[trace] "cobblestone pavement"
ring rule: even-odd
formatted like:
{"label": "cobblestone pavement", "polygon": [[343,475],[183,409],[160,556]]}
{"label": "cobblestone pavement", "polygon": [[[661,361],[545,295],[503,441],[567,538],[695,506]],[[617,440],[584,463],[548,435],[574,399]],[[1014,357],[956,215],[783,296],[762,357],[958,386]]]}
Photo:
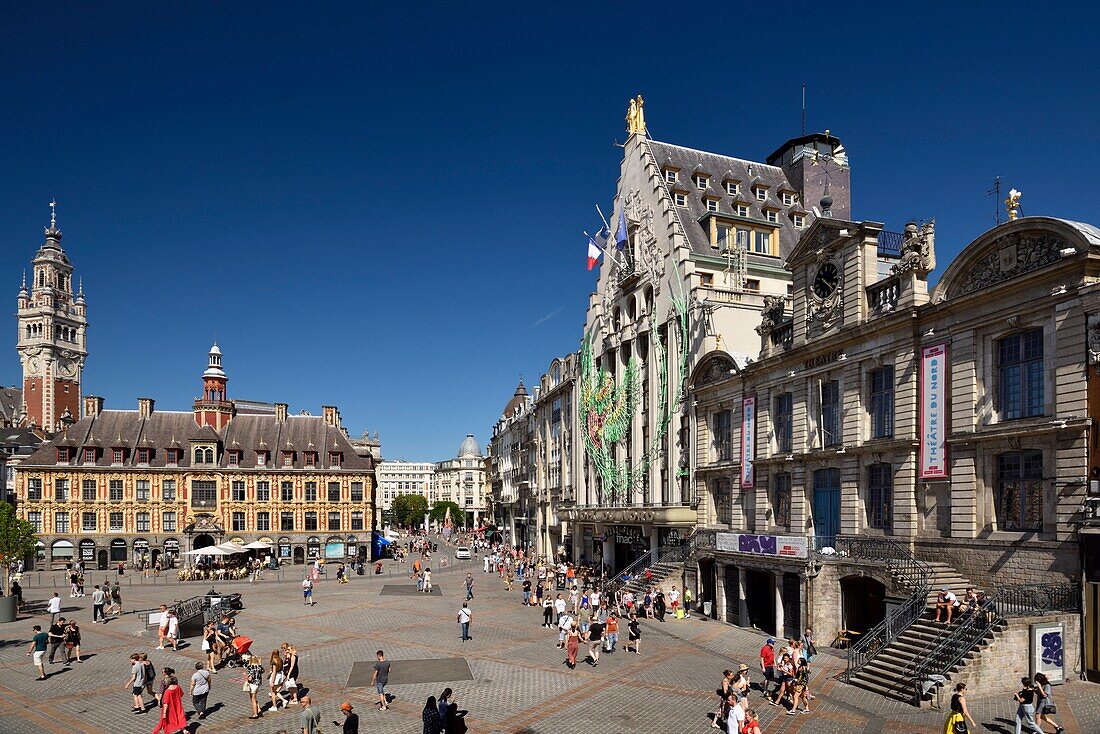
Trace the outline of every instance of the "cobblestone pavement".
{"label": "cobblestone pavement", "polygon": [[[621,652],[602,656],[599,668],[583,665],[570,672],[555,645],[556,635],[540,626],[542,610],[522,608],[519,591],[509,592],[476,562],[459,562],[434,574],[440,597],[380,595],[382,583],[401,582],[401,568],[390,562],[386,575],[356,577],[341,587],[330,577],[317,584],[315,608],[302,605],[299,587],[301,567],[285,569],[280,580],[272,573],[262,583],[217,583],[217,590],[242,592],[246,607],[239,615],[239,629],[255,640],[252,650],[264,658],[284,640],[296,644],[301,652],[301,679],[322,709],[325,734],[337,731],[339,702],[350,699],[360,714],[363,734],[421,732],[420,712],[426,697],[451,684],[472,733],[571,734],[599,729],[614,733],[711,731],[709,718],[722,669],[744,661],[755,669],[763,635],[701,619],[643,623],[642,656]],[[38,610],[56,583],[64,602],[64,613],[80,620],[87,663],[49,666],[49,680],[37,683],[26,650],[32,624],[49,622],[43,612],[0,627],[0,733],[15,734],[75,732],[148,733],[154,728],[156,713],[130,714],[128,654],[147,651],[158,670],[167,665],[183,673],[201,658],[197,638],[179,652],[155,650],[155,636],[144,632],[132,613],[104,625],[91,625],[90,597],[69,600],[61,573],[25,582],[25,598]],[[826,651],[815,659],[813,715],[789,716],[755,694],[751,702],[761,715],[764,732],[932,734],[942,732],[943,711],[913,708],[840,683],[832,677],[842,668],[842,659]],[[380,647],[390,660],[466,657],[474,680],[392,686],[393,703],[386,713],[372,707],[373,689],[346,687],[354,661],[370,661]],[[238,671],[225,668],[215,676],[209,705],[216,709],[204,722],[192,721],[192,734],[251,734],[300,733],[296,706],[250,721]],[[1056,689],[1059,717],[1068,734],[1100,733],[1100,687],[1073,681]],[[144,608],[202,592],[211,586],[128,578],[123,585],[127,609]],[[983,697],[978,690],[969,699],[980,731],[1008,733],[1014,730],[1014,705],[1005,695]],[[467,570],[475,575],[472,640],[461,643],[455,617],[464,596],[461,580]],[[99,571],[90,575],[90,584],[103,579]]]}

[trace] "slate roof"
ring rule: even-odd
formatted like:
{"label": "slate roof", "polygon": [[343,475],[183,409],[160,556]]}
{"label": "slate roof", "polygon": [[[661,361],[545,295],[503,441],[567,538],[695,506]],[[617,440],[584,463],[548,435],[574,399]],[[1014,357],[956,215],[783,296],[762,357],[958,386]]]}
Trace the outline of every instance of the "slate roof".
{"label": "slate roof", "polygon": [[17,387],[0,387],[0,424],[12,425],[22,409],[22,390]]}
{"label": "slate roof", "polygon": [[[333,470],[329,452],[343,453],[340,469],[347,471],[370,471],[373,467],[371,459],[359,456],[341,429],[326,424],[321,416],[289,416],[281,422],[271,415],[236,415],[220,433],[209,426],[197,426],[193,412],[157,411],[145,418],[136,411],[103,411],[96,417],[83,418],[44,444],[24,462],[24,466],[56,466],[57,460],[56,449],[60,446],[88,447],[93,445],[104,449],[95,466],[113,467],[113,448],[127,449],[123,466],[166,467],[167,448],[183,449],[177,467],[188,468],[192,466],[191,441],[212,441],[218,444],[218,468],[228,469],[228,450],[241,450],[241,456],[235,469],[265,468],[257,466],[257,450],[270,451],[267,468],[274,470],[299,469]],[[138,447],[156,449],[149,464],[137,464]],[[305,467],[304,451],[312,443],[317,454],[315,467]],[[289,442],[295,453],[292,467],[284,467],[281,453]],[[74,464],[82,465],[82,454]]]}
{"label": "slate roof", "polygon": [[[662,173],[667,168],[675,168],[680,170],[678,183],[669,187],[687,193],[687,208],[678,210],[693,251],[699,254],[714,255],[717,251],[711,247],[707,233],[699,219],[707,213],[704,197],[718,198],[718,213],[734,216],[734,202],[748,204],[749,217],[764,226],[780,226],[779,255],[784,259],[797,242],[802,232],[793,226],[789,213],[804,213],[798,201],[788,207],[783,204],[779,192],[783,189],[797,194],[797,189],[789,183],[782,168],[652,140],[648,143]],[[755,182],[769,187],[766,201],[759,201],[751,190]],[[740,195],[730,196],[723,187],[726,180],[740,181]],[[709,179],[708,191],[700,191],[693,180],[694,175],[707,175]],[[764,208],[779,209],[779,223],[767,222]],[[812,214],[807,216],[806,226],[812,224]]]}

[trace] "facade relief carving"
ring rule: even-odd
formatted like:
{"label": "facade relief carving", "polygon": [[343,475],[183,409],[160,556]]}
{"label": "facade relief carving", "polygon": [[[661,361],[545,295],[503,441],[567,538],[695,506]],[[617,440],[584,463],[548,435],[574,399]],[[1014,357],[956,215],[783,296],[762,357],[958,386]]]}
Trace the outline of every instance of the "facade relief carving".
{"label": "facade relief carving", "polygon": [[770,334],[773,329],[785,321],[786,297],[770,295],[764,297],[764,304],[761,315],[761,323],[756,328],[756,332],[762,336]]}
{"label": "facade relief carving", "polygon": [[909,222],[905,229],[899,262],[891,268],[892,274],[899,275],[915,271],[918,275],[924,276],[934,270],[936,262],[934,244],[934,233],[935,223],[933,219],[918,228],[915,222]]}
{"label": "facade relief carving", "polygon": [[701,374],[695,383],[695,388],[729,379],[736,368],[735,363],[731,360],[721,356],[714,356],[710,360]]}
{"label": "facade relief carving", "polygon": [[964,296],[1038,269],[1058,261],[1060,257],[1060,249],[1073,247],[1065,240],[1049,232],[1019,232],[1005,235],[993,243],[994,250],[973,266],[963,279],[954,296]]}

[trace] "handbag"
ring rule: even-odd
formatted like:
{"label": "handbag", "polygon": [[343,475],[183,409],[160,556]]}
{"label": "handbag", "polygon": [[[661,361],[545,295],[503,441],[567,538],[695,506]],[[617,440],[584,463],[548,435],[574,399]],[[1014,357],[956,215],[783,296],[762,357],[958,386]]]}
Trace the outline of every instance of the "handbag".
{"label": "handbag", "polygon": [[954,723],[952,731],[953,731],[953,734],[969,734],[968,726],[964,720],[959,720]]}

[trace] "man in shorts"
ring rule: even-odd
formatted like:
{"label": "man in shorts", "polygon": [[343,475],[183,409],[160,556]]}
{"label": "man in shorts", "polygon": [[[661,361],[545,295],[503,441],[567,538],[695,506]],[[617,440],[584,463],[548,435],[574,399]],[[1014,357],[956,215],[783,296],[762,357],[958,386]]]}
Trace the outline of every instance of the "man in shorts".
{"label": "man in shorts", "polygon": [[33,663],[37,669],[39,675],[36,680],[45,680],[44,660],[49,639],[48,634],[43,632],[40,625],[34,625],[32,628],[33,634],[31,642],[27,652],[27,656],[33,656]]}
{"label": "man in shorts", "polygon": [[589,644],[589,657],[592,661],[592,667],[598,666],[600,650],[603,644],[604,624],[599,622],[598,618],[594,618],[588,626],[587,635],[587,640]]}
{"label": "man in shorts", "polygon": [[315,604],[312,597],[313,591],[313,581],[308,576],[303,579],[301,586],[303,591],[304,604],[312,606]]}
{"label": "man in shorts", "polygon": [[169,622],[168,617],[168,610],[166,605],[161,604],[159,608],[160,618],[158,629],[158,645],[156,649],[161,650],[165,650],[165,644],[168,633]]}
{"label": "man in shorts", "polygon": [[760,664],[764,680],[761,685],[763,693],[765,697],[770,697],[769,686],[774,681],[775,652],[774,647],[775,639],[769,637],[760,651]]}
{"label": "man in shorts", "polygon": [[179,619],[174,610],[167,610],[167,617],[168,620],[167,633],[164,641],[171,644],[173,651],[178,651],[178,645],[180,633],[179,628]]}
{"label": "man in shorts", "polygon": [[388,704],[387,697],[384,690],[387,683],[390,669],[390,662],[385,660],[384,652],[379,649],[376,653],[377,661],[374,666],[374,670],[372,677],[371,684],[375,686],[379,699],[378,705],[380,710],[384,711],[388,709]]}

